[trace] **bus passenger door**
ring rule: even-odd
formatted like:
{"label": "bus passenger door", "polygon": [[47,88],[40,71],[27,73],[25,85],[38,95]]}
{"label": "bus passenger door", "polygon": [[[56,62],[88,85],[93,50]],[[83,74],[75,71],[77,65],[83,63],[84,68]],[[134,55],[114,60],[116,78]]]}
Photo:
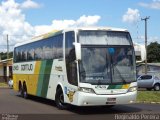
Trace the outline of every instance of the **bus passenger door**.
{"label": "bus passenger door", "polygon": [[71,32],[66,32],[65,35],[65,53],[66,73],[67,79],[65,87],[64,85],[65,89],[65,98],[66,102],[70,102],[69,103],[73,102],[74,97],[74,93],[77,91],[78,87],[77,71],[77,64],[75,60],[76,60],[75,50],[75,46],[73,44],[75,41],[75,35],[74,31],[69,31]]}

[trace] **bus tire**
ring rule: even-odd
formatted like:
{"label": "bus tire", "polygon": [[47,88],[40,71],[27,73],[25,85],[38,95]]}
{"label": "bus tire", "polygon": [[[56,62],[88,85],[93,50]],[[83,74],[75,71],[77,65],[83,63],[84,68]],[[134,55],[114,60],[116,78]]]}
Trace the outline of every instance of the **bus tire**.
{"label": "bus tire", "polygon": [[27,99],[28,97],[27,88],[25,84],[24,83],[23,90],[23,98]]}
{"label": "bus tire", "polygon": [[19,84],[19,94],[22,98],[23,96],[23,88],[21,84]]}
{"label": "bus tire", "polygon": [[59,88],[56,93],[55,100],[56,105],[60,110],[67,109],[67,106],[64,102],[64,97],[63,92],[61,88]]}

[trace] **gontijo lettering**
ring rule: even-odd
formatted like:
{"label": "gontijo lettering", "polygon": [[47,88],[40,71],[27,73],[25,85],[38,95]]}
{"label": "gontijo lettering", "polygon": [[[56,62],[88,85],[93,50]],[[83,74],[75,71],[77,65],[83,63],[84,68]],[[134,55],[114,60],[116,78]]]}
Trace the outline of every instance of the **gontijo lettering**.
{"label": "gontijo lettering", "polygon": [[24,71],[32,71],[33,69],[33,64],[22,64],[21,66],[21,70]]}
{"label": "gontijo lettering", "polygon": [[13,66],[13,69],[14,71],[19,70],[19,66],[18,65],[14,65],[16,66]]}

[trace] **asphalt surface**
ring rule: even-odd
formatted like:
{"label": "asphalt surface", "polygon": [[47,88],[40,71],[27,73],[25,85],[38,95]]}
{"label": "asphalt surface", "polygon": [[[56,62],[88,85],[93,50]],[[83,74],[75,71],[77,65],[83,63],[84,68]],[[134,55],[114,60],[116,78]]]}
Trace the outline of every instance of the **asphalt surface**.
{"label": "asphalt surface", "polygon": [[[41,98],[32,96],[28,99],[21,98],[18,94],[18,93],[13,90],[14,89],[4,88],[0,88],[0,113],[2,116],[6,116],[6,114],[17,115],[23,115],[23,119],[25,115],[25,118],[30,117],[44,115],[40,117],[43,118],[45,115],[45,117],[49,115],[52,117],[53,117],[53,115],[59,116],[65,119],[67,118],[65,117],[69,115],[73,116],[86,115],[90,118],[92,114],[93,119],[94,118],[98,117],[106,117],[110,116],[110,117],[115,119],[115,115],[120,114],[151,114],[153,115],[158,114],[160,120],[160,104],[139,104],[141,103],[126,105],[117,105],[112,108],[104,107],[105,106],[95,107],[76,107],[74,106],[70,108],[72,109],[66,110],[60,110],[56,108],[54,101]],[[1,120],[4,117],[0,117]]]}

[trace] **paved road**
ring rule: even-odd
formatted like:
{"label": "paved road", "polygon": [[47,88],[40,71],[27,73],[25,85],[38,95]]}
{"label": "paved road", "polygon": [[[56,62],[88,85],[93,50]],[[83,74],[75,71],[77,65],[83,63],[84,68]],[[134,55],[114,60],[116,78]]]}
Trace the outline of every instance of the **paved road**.
{"label": "paved road", "polygon": [[122,114],[126,113],[131,114],[156,114],[160,113],[160,105],[158,104],[141,104],[123,105],[118,105],[114,107],[109,109],[106,107],[74,107],[70,110],[61,110],[57,109],[54,103],[54,101],[44,99],[36,97],[32,97],[28,99],[27,100],[20,97],[19,97],[17,93],[11,89],[5,88],[0,88],[0,114],[21,114],[25,115],[30,114],[34,115],[35,114],[41,114],[60,115],[91,115],[101,116],[105,116],[112,115],[112,117],[116,114]]}

